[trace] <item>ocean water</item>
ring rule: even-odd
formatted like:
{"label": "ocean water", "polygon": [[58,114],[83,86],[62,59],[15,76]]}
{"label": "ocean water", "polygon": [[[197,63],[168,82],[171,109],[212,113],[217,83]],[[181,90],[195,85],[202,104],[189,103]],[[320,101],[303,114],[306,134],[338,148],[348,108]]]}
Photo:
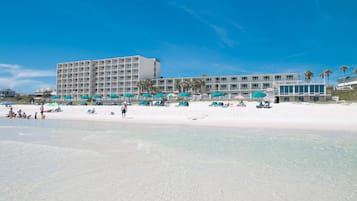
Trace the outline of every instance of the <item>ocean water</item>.
{"label": "ocean water", "polygon": [[257,200],[286,201],[353,201],[357,200],[357,133],[329,131],[229,128],[176,125],[156,125],[77,121],[0,119],[0,200],[153,200],[176,200],[215,201],[220,200],[253,201]]}

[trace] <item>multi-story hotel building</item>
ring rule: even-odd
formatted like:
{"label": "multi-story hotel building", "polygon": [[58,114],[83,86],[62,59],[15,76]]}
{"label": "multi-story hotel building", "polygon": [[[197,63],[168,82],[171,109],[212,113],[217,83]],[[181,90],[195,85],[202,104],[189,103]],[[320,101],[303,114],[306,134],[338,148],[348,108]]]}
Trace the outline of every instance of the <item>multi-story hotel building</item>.
{"label": "multi-story hotel building", "polygon": [[86,60],[61,63],[57,64],[57,95],[62,97],[67,96],[72,96],[74,100],[84,95],[91,96],[95,94],[100,95],[104,97],[111,94],[123,94],[127,93],[138,94],[138,89],[137,84],[139,80],[146,79],[157,79],[160,75],[160,61],[157,59],[149,58],[145,58],[141,56],[129,56],[127,57],[122,57],[94,60]]}
{"label": "multi-story hotel building", "polygon": [[135,96],[139,97],[140,93],[137,83],[141,80],[150,79],[154,81],[154,85],[159,92],[165,93],[178,92],[176,84],[178,81],[199,79],[204,81],[204,85],[199,92],[200,99],[208,99],[213,92],[220,91],[225,94],[224,98],[230,99],[239,94],[247,98],[251,98],[253,93],[257,91],[269,91],[277,99],[281,101],[317,101],[326,99],[326,87],[324,83],[314,83],[301,80],[298,73],[285,73],[265,74],[243,75],[215,76],[209,76],[182,78],[160,78],[160,60],[151,58],[145,58],[141,56],[128,56],[115,58],[95,60],[87,60],[61,63],[57,64],[57,95],[62,97],[67,96],[71,96],[75,99],[79,99],[82,95],[92,96],[96,94],[105,98],[112,94],[122,95],[127,93],[131,93]]}

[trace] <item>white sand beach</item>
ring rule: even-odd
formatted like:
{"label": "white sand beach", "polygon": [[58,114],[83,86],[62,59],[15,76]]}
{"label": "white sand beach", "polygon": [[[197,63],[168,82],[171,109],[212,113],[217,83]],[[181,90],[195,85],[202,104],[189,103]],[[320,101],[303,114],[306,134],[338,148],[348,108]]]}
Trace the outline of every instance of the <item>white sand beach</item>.
{"label": "white sand beach", "polygon": [[[128,106],[128,112],[126,118],[121,117],[120,106],[69,106],[61,105],[62,112],[45,112],[46,119],[80,120],[95,121],[106,121],[132,123],[159,124],[182,125],[195,125],[208,126],[254,128],[280,128],[330,130],[336,130],[357,131],[357,125],[354,118],[357,113],[357,103],[347,104],[325,104],[303,103],[287,103],[273,104],[271,109],[262,108],[260,109],[255,108],[256,102],[247,102],[247,107],[237,107],[237,101],[233,101],[231,106],[226,108],[209,106],[210,102],[191,102],[189,107],[178,107],[176,102],[166,106],[144,106],[132,105]],[[40,111],[40,105],[14,105],[13,108],[15,112],[20,109],[33,117],[35,113]],[[9,109],[1,106],[0,111],[2,116],[6,115]],[[95,108],[95,114],[89,114],[87,110]],[[110,115],[113,111],[114,115]]]}
{"label": "white sand beach", "polygon": [[[192,102],[189,107],[178,107],[174,104],[164,107],[129,106],[126,118],[122,118],[119,106],[61,106],[62,112],[45,112],[46,119],[12,119],[0,118],[0,200],[28,201],[47,200],[58,201],[62,200],[71,201],[83,200],[92,201],[104,200],[109,201],[126,200],[139,201],[143,200],[154,201],[168,200],[187,201],[259,201],[264,200],[269,201],[286,200],[297,201],[306,200],[333,201],[337,200],[354,201],[357,197],[357,135],[357,128],[354,117],[357,113],[357,104],[331,104],[287,103],[273,104],[271,109],[257,109],[254,102],[248,102],[246,107],[209,107],[209,102]],[[40,110],[40,105],[13,105],[14,111],[21,110],[32,115]],[[0,114],[4,116],[10,108],[0,107]],[[96,112],[92,115],[86,111],[94,107]]]}

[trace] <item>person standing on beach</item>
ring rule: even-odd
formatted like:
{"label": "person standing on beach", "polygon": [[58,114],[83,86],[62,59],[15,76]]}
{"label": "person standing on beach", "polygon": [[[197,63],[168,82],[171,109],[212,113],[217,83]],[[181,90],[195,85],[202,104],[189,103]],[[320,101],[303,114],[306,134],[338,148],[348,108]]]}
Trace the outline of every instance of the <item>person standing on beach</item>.
{"label": "person standing on beach", "polygon": [[121,110],[122,114],[122,118],[125,118],[127,110],[127,104],[125,101],[122,105]]}
{"label": "person standing on beach", "polygon": [[45,104],[41,103],[40,111],[41,115],[41,118],[44,119],[44,113],[43,115],[44,111],[44,105]]}

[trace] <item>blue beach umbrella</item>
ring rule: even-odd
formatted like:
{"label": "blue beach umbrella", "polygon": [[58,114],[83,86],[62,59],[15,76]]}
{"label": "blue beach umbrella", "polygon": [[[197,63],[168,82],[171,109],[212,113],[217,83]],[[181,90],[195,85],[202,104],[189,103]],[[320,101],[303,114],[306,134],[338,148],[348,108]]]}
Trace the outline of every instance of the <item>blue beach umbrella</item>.
{"label": "blue beach umbrella", "polygon": [[252,94],[252,98],[263,98],[267,96],[267,94],[263,92],[255,92]]}

